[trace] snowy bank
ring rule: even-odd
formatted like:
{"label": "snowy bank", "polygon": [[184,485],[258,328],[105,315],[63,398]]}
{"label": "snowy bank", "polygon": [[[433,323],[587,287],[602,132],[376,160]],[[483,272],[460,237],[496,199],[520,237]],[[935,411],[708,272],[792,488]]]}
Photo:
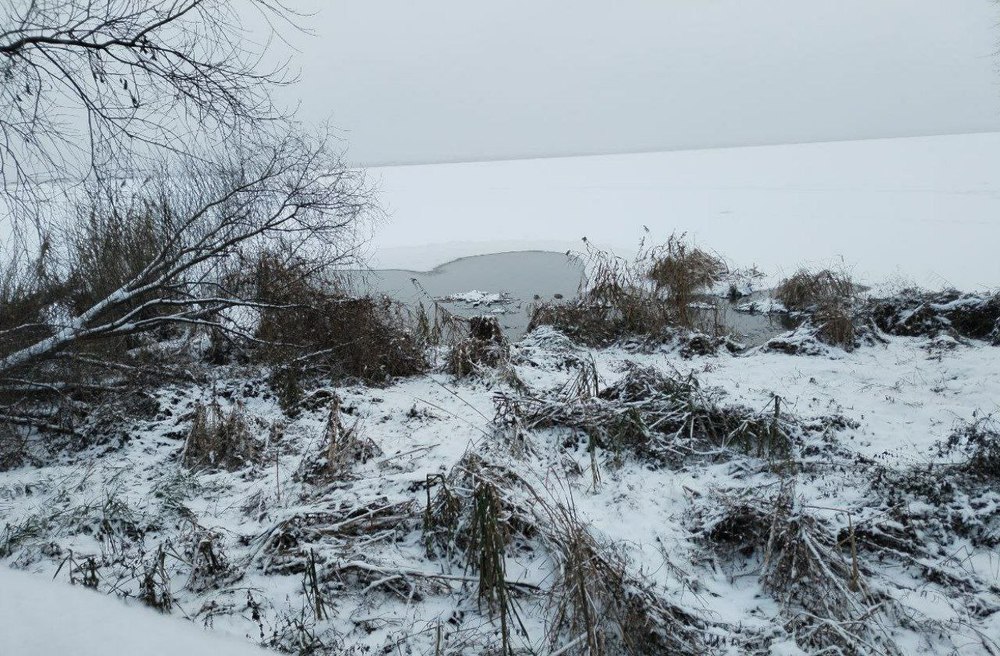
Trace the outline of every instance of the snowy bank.
{"label": "snowy bank", "polygon": [[7,656],[105,656],[111,654],[141,654],[147,656],[263,656],[268,653],[236,638],[209,632],[181,619],[162,615],[141,606],[131,605],[97,592],[50,581],[38,575],[32,575],[0,567],[0,654]]}

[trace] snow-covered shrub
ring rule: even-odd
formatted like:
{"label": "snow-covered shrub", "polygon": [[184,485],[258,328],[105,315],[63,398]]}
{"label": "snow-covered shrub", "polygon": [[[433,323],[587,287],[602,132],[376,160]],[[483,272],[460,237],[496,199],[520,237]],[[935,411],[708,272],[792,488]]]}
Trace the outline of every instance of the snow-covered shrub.
{"label": "snow-covered shrub", "polygon": [[990,295],[966,294],[953,290],[932,293],[914,289],[907,289],[889,298],[871,300],[864,310],[879,328],[888,334],[906,336],[934,336],[941,332],[952,333],[960,337],[984,340],[994,345],[1000,345],[1000,293]]}
{"label": "snow-covered shrub", "polygon": [[960,453],[964,458],[964,462],[960,465],[963,471],[983,479],[1000,480],[1000,424],[992,414],[975,418],[972,422],[962,424],[954,431],[942,447],[942,453]]}

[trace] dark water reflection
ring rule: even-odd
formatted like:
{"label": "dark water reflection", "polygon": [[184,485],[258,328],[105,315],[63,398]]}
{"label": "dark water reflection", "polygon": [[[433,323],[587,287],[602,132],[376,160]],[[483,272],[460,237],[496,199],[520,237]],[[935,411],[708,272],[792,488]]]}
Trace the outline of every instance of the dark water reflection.
{"label": "dark water reflection", "polygon": [[[422,272],[394,269],[351,273],[355,287],[362,291],[383,293],[413,308],[421,301],[428,307],[434,299],[454,314],[465,317],[483,314],[495,314],[509,337],[516,340],[526,332],[531,304],[539,300],[571,299],[576,295],[584,274],[583,263],[562,253],[538,251],[519,251],[462,258],[442,265],[429,272]],[[735,333],[738,339],[750,345],[759,344],[791,328],[784,317],[736,312],[734,303],[714,297],[704,297],[703,301],[712,304],[712,309],[698,310],[707,323],[718,322],[722,328]],[[442,299],[472,290],[488,293],[503,293],[503,301],[488,304]],[[745,297],[738,302],[747,302]]]}
{"label": "dark water reflection", "polygon": [[[372,271],[364,274],[364,283],[369,290],[382,293],[413,307],[422,301],[426,307],[433,298],[448,310],[460,316],[472,316],[482,314],[495,314],[510,338],[519,339],[527,328],[530,306],[536,299],[549,300],[575,297],[583,276],[583,266],[579,261],[564,254],[540,251],[520,251],[462,258],[442,265],[429,272],[419,272],[396,269]],[[467,292],[472,290],[490,293],[504,293],[505,302],[488,305],[440,300],[452,295]]]}

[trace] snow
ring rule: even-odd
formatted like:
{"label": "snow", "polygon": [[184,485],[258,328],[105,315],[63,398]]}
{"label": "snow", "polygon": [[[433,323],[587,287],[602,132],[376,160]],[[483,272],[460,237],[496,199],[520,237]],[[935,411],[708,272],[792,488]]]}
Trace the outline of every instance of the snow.
{"label": "snow", "polygon": [[[995,534],[1000,494],[959,491],[949,505],[913,493],[889,503],[874,481],[951,464],[939,448],[957,427],[1000,410],[1000,348],[954,336],[894,337],[847,352],[820,344],[807,356],[756,349],[686,357],[675,341],[651,350],[629,345],[590,350],[543,326],[513,345],[508,368],[456,380],[444,370],[448,349],[432,349],[433,372],[376,386],[320,383],[298,414],[283,411],[265,373],[236,366],[211,368],[201,384],[170,384],[150,391],[153,409],[91,419],[97,438],[81,452],[35,442],[33,463],[0,474],[0,654],[105,654],[109,643],[133,653],[253,653],[250,643],[289,650],[316,643],[320,653],[434,653],[439,634],[449,653],[480,653],[496,642],[495,618],[477,601],[477,577],[462,553],[441,550],[425,521],[429,500],[447,485],[470,492],[446,477],[464,471],[470,454],[526,485],[505,491],[511,504],[530,514],[547,505],[570,508],[598,544],[622,556],[628,575],[689,615],[704,618],[721,654],[745,653],[747,639],[779,656],[811,653],[789,636],[787,606],[761,582],[762,555],[725,563],[706,547],[703,530],[721,498],[765,498],[791,480],[798,510],[809,513],[835,536],[855,526],[874,525],[903,534],[950,511],[949,522],[911,560],[862,554],[871,587],[906,615],[886,629],[904,653],[989,654],[1000,626],[1000,574],[996,549],[955,530],[982,522]],[[1000,285],[1000,185],[988,175],[1000,167],[1000,133],[933,138],[382,169],[383,189],[396,214],[375,243],[380,265],[428,269],[443,259],[500,249],[577,248],[580,235],[630,255],[646,225],[654,236],[683,231],[740,267],[756,264],[766,275],[732,281],[752,297],[739,309],[775,313],[785,309],[758,291],[800,265],[847,266],[861,282],[891,287],[909,282],[972,289]],[[826,427],[803,438],[802,451],[786,464],[742,453],[670,467],[584,445],[575,430],[554,425],[514,431],[500,422],[504,399],[556,398],[583,371],[595,371],[602,390],[622,379],[626,362],[699,382],[701,391],[761,415],[778,404],[785,416]],[[506,576],[519,601],[518,647],[545,654],[573,644],[550,639],[551,589],[561,564],[550,543],[536,537],[505,554]],[[261,458],[235,471],[188,471],[179,460],[197,405],[214,404],[244,416]],[[332,478],[313,480],[311,467],[329,456],[329,399],[335,393],[363,451]],[[462,279],[447,302],[504,308],[507,297],[494,284]],[[171,602],[170,619],[143,608],[135,601],[151,575]],[[317,571],[320,611],[305,562]],[[89,572],[100,594],[79,587]],[[937,306],[938,311],[956,309],[967,300]]]}
{"label": "snow", "polygon": [[763,299],[753,300],[740,303],[736,306],[736,310],[740,312],[751,313],[774,314],[778,314],[787,312],[787,308],[779,301],[772,297],[768,297]]}
{"label": "snow", "polygon": [[[78,565],[91,556],[101,561],[99,589],[135,597],[138,579],[159,544],[170,545],[167,567],[175,614],[249,641],[297,639],[287,619],[306,617],[305,628],[330,645],[341,644],[377,651],[397,645],[431,653],[438,625],[454,651],[478,651],[490,634],[490,621],[475,602],[475,576],[458,560],[429,557],[421,525],[429,478],[453,471],[469,450],[510,468],[553,503],[570,503],[595,538],[626,553],[630,569],[675,604],[719,624],[713,630],[730,639],[726,627],[741,627],[742,635],[774,636],[773,654],[805,654],[780,633],[782,606],[761,587],[755,560],[735,572],[718,568],[691,533],[691,524],[715,493],[755,493],[778,484],[768,466],[738,459],[681,468],[653,468],[632,459],[614,467],[610,453],[597,456],[602,480],[594,485],[587,449],[567,445],[563,429],[531,430],[527,450],[518,453],[495,432],[496,396],[513,391],[500,376],[459,380],[440,372],[399,380],[383,388],[337,386],[349,424],[357,420],[359,434],[376,447],[373,455],[330,484],[310,484],[302,477],[310,458],[322,451],[327,406],[285,417],[262,381],[222,369],[210,387],[168,387],[156,393],[157,416],[133,421],[122,447],[98,446],[75,457],[0,473],[0,509],[10,526],[44,526],[39,534],[20,538],[1,563],[59,579],[57,584],[0,570],[0,615],[15,631],[0,632],[0,653],[54,653],[71,643],[73,651],[117,643],[145,654],[144,635],[197,654],[204,632],[68,585],[71,556]],[[943,461],[935,448],[959,422],[1000,410],[1000,349],[963,341],[944,351],[927,338],[897,338],[848,353],[832,349],[820,356],[794,356],[757,349],[743,355],[681,357],[674,346],[650,352],[624,348],[586,350],[545,327],[514,346],[514,373],[536,394],[565,386],[575,374],[570,362],[592,360],[604,387],[621,378],[625,360],[681,376],[695,374],[705,390],[719,390],[727,404],[767,410],[780,395],[782,411],[805,420],[839,414],[857,424],[831,434],[845,452],[892,470]],[[910,625],[891,629],[908,653],[931,653],[967,641],[958,654],[981,654],[975,630],[987,635],[998,626],[995,617],[967,618],[967,600],[901,566],[869,561],[871,579],[923,622],[934,622],[943,637],[930,644]],[[281,425],[280,441],[266,443],[264,462],[235,472],[189,473],[176,461],[195,401],[214,400],[229,408],[237,399],[262,435]],[[832,467],[796,477],[798,499],[836,529],[851,512],[857,524],[880,518],[864,467],[835,457]],[[963,552],[962,576],[976,577],[982,599],[997,600],[987,587],[1000,585],[995,552],[960,541],[942,544],[943,553]],[[550,586],[553,563],[539,545],[507,555],[507,579],[526,586]],[[315,553],[330,605],[327,619],[311,618],[302,572],[288,568],[297,549]],[[525,593],[518,603],[529,636],[518,643],[544,653],[546,600]],[[203,582],[184,553],[209,538],[224,566]],[[915,498],[906,509],[914,519],[941,510]],[[143,537],[103,529],[113,499],[111,526],[135,524]],[[240,653],[231,641],[212,642],[215,653]],[[66,620],[42,632],[37,627],[55,614]],[[286,535],[292,547],[275,548],[269,536]],[[248,595],[260,614],[259,622],[248,616]],[[350,532],[361,517],[368,526],[358,534]]]}
{"label": "snow", "polygon": [[756,264],[770,277],[789,274],[800,266],[845,266],[863,283],[897,281],[935,289],[948,286],[971,290],[1000,285],[1000,261],[993,252],[1000,239],[1000,182],[992,172],[1000,170],[1000,133],[975,134],[639,154],[379,168],[370,170],[390,214],[389,222],[378,227],[372,246],[374,267],[425,270],[462,256],[514,250],[582,250],[581,236],[630,255],[648,225],[656,239],[682,231],[741,266]]}
{"label": "snow", "polygon": [[4,656],[107,656],[111,654],[141,654],[149,656],[263,656],[268,653],[241,640],[204,630],[180,619],[161,615],[152,610],[125,603],[94,591],[52,582],[41,577],[0,567],[0,653]]}
{"label": "snow", "polygon": [[464,292],[449,295],[439,300],[447,302],[457,302],[469,304],[475,306],[485,305],[488,306],[503,302],[505,298],[504,294],[499,292],[485,292],[477,290],[471,290]]}

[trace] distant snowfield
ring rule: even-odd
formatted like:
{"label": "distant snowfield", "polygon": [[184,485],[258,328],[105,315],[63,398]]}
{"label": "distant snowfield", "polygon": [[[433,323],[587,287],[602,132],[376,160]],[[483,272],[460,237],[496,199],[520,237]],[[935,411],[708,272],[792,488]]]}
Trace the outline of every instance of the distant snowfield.
{"label": "distant snowfield", "polygon": [[755,264],[772,277],[790,273],[800,266],[844,265],[865,283],[914,283],[926,287],[991,288],[1000,286],[1000,177],[1000,133],[975,134],[639,154],[377,168],[371,170],[391,218],[377,229],[372,249],[374,267],[426,270],[459,257],[513,250],[579,250],[582,237],[626,253],[633,252],[646,225],[659,240],[674,232],[686,232],[701,246],[714,249],[739,266]]}

